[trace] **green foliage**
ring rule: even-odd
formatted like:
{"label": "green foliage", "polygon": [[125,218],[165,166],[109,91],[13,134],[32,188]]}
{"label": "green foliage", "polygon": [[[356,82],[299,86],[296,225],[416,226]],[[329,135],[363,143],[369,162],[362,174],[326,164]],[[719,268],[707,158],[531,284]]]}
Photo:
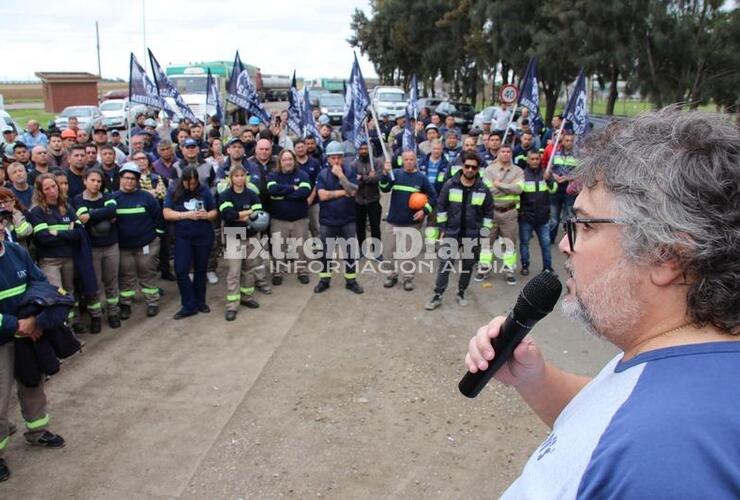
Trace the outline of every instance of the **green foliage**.
{"label": "green foliage", "polygon": [[604,112],[614,114],[618,81],[627,81],[630,91],[639,91],[657,107],[678,101],[694,108],[712,101],[735,112],[740,101],[740,14],[721,0],[551,0],[544,2],[533,0],[370,0],[371,18],[358,9],[352,16],[350,44],[368,55],[383,82],[406,86],[411,75],[416,73],[426,94],[433,89],[433,81],[439,77],[450,84],[453,97],[471,100],[475,106],[476,99],[498,74],[504,82],[518,82],[530,57],[537,56],[547,121],[551,118],[563,86],[572,82],[581,66],[591,75],[595,75],[603,88],[610,89]]}

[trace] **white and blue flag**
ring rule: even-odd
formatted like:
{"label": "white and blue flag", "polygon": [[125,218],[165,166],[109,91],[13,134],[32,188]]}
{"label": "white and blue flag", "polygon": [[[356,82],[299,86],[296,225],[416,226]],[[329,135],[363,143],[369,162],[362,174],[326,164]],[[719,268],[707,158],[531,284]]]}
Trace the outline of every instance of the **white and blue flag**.
{"label": "white and blue flag", "polygon": [[408,117],[410,117],[417,121],[419,112],[418,105],[418,87],[416,74],[413,74],[410,86],[409,95],[409,99],[407,107],[407,123],[408,121]]}
{"label": "white and blue flag", "polygon": [[308,88],[304,86],[303,101],[303,132],[302,136],[305,138],[309,136],[315,138],[318,142],[320,135],[315,121],[313,117],[312,110]]}
{"label": "white and blue flag", "polygon": [[356,148],[359,148],[360,144],[367,140],[363,127],[363,123],[365,119],[367,110],[371,103],[365,82],[355,53],[354,61],[350,76],[345,92],[345,107],[342,128],[343,136],[345,140],[352,140]]}
{"label": "white and blue flag", "polygon": [[585,77],[583,69],[581,69],[574,88],[571,94],[564,112],[564,118],[566,121],[565,127],[571,129],[576,136],[581,137],[588,131],[590,122],[588,112],[588,104]]}
{"label": "white and blue flag", "polygon": [[141,104],[151,107],[161,109],[164,107],[163,100],[160,96],[155,85],[150,79],[132,52],[131,52],[130,64],[129,97],[130,102]]}
{"label": "white and blue flag", "polygon": [[402,152],[411,151],[416,152],[416,144],[414,131],[413,129],[414,125],[412,125],[411,121],[413,118],[410,114],[408,106],[405,111],[405,123],[402,138]]}
{"label": "white and blue flag", "polygon": [[207,111],[209,104],[215,104],[215,114],[213,115],[217,120],[219,124],[222,124],[223,116],[223,111],[219,91],[209,67],[207,75],[207,84],[206,107]]}
{"label": "white and blue flag", "polygon": [[228,84],[226,100],[244,109],[252,115],[256,116],[266,125],[270,124],[271,115],[264,107],[260,100],[255,86],[252,82],[246,69],[241,62],[238,51],[237,51]]}
{"label": "white and blue flag", "polygon": [[165,111],[171,120],[174,117],[170,114],[179,115],[176,111],[172,109],[166,99],[168,97],[173,99],[180,116],[191,122],[198,121],[191,109],[185,102],[180,93],[161,67],[150,49],[148,51],[153,73],[155,85],[159,95],[162,99]]}
{"label": "white and blue flag", "polygon": [[536,58],[532,57],[530,60],[526,69],[522,82],[518,105],[529,110],[529,118],[532,131],[536,134],[539,134],[544,124],[540,113],[538,85],[537,64]]}
{"label": "white and blue flag", "polygon": [[304,126],[303,123],[303,109],[301,95],[297,88],[295,69],[294,71],[289,94],[288,121],[287,126],[295,135],[300,137],[303,133]]}

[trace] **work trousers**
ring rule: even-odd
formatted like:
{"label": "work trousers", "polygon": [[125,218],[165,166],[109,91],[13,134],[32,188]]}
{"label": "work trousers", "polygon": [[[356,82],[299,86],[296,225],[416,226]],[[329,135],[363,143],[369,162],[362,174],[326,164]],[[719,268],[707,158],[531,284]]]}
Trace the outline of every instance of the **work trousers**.
{"label": "work trousers", "polygon": [[[392,230],[392,234],[386,243],[384,250],[386,257],[392,259],[393,263],[393,270],[389,277],[397,278],[400,274],[403,280],[413,280],[415,273],[416,264],[418,255],[424,250],[423,241],[423,236],[421,232],[422,223],[417,223],[407,226],[399,226],[391,225]],[[420,242],[422,247],[414,248],[412,242]],[[398,244],[403,240],[405,240],[403,247]]]}
{"label": "work trousers", "polygon": [[456,262],[462,262],[458,280],[458,293],[463,294],[468,287],[471,279],[472,270],[478,260],[480,250],[480,246],[476,245],[472,252],[472,255],[461,255],[460,253],[464,248],[462,242],[458,240],[457,252],[453,255],[439,259],[439,267],[435,285],[434,293],[440,295],[444,293],[448,286],[449,280],[449,275]]}
{"label": "work trousers", "polygon": [[319,208],[319,202],[309,206],[309,231],[312,237],[320,237]]}
{"label": "work trousers", "polygon": [[322,247],[321,256],[321,271],[319,275],[320,279],[325,280],[331,279],[331,272],[329,266],[329,261],[339,258],[343,258],[345,262],[344,271],[344,276],[346,280],[352,280],[357,278],[357,257],[360,249],[357,247],[356,228],[355,222],[352,222],[341,226],[328,226],[324,225],[320,226],[320,235]]}
{"label": "work trousers", "polygon": [[258,265],[258,260],[252,255],[255,249],[254,241],[250,239],[242,243],[245,253],[239,258],[227,259],[228,271],[226,281],[227,286],[226,307],[226,311],[237,311],[242,296],[249,297],[253,295],[255,290],[256,276],[256,269]]}
{"label": "work trousers", "polygon": [[[62,288],[72,296],[75,296],[75,289],[74,280],[75,276],[74,257],[45,257],[40,259],[39,266],[42,271],[47,278],[50,284],[58,288]],[[89,313],[91,317],[101,317],[100,303],[95,299],[91,299],[89,304],[87,304]],[[79,320],[78,305],[76,300],[74,307],[70,310],[68,318],[70,322],[75,323]]]}
{"label": "work trousers", "polygon": [[160,241],[156,237],[153,241],[143,247],[132,249],[120,249],[120,265],[119,276],[120,304],[131,305],[136,293],[137,282],[148,305],[159,305],[159,288],[157,282],[158,260]]}
{"label": "work trousers", "polygon": [[[49,422],[49,417],[47,413],[47,402],[44,390],[43,378],[37,387],[26,387],[18,381],[17,386],[17,393],[23,418],[25,422],[27,433],[32,436],[43,433],[47,429]],[[9,442],[9,421],[8,414],[14,379],[14,343],[11,341],[0,346],[0,456],[1,458]]]}
{"label": "work trousers", "polygon": [[363,250],[363,244],[366,238],[366,230],[369,219],[369,224],[371,237],[379,241],[381,240],[381,226],[382,208],[380,202],[378,201],[365,204],[356,204],[356,229],[359,249]]}
{"label": "work trousers", "polygon": [[492,248],[498,238],[503,238],[509,240],[504,248],[503,263],[507,269],[507,273],[511,274],[515,270],[517,261],[517,243],[519,240],[518,215],[517,209],[511,209],[505,212],[498,211],[494,207],[494,213],[493,228],[491,232],[491,240]]}
{"label": "work trousers", "polygon": [[294,221],[288,221],[276,219],[272,219],[271,223],[272,239],[271,243],[273,264],[272,271],[274,275],[281,276],[289,264],[289,261],[295,258],[289,253],[297,253],[297,260],[295,260],[295,270],[298,275],[307,275],[307,261],[303,245],[309,236],[309,218],[304,218]]}
{"label": "work trousers", "polygon": [[[211,249],[211,245],[200,245],[185,239],[176,237],[174,248],[174,268],[181,299],[182,309],[188,312],[195,312],[206,305],[206,276],[209,256]],[[189,274],[192,266],[193,276],[192,281]]]}
{"label": "work trousers", "polygon": [[[102,302],[102,297],[104,292],[106,299],[106,308],[108,316],[117,316],[119,313],[119,291],[118,286],[120,259],[119,247],[117,243],[112,245],[104,247],[94,247],[92,251],[93,265],[97,280],[98,295],[97,298],[97,310]],[[88,311],[93,314],[95,306],[88,306]]]}

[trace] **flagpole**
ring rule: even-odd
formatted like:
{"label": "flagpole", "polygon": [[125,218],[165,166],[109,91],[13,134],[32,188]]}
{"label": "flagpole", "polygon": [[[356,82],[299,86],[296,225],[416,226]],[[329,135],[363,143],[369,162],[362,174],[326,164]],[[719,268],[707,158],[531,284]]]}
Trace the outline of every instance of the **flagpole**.
{"label": "flagpole", "polygon": [[[380,143],[383,154],[385,161],[390,162],[391,159],[386,149],[385,141],[381,140]],[[376,112],[373,104],[371,101],[370,108],[371,114],[375,124],[377,128],[380,122],[378,121]]]}
{"label": "flagpole", "polygon": [[552,162],[557,149],[566,121],[565,117],[561,121],[561,125],[558,131],[557,137],[553,146],[553,149],[549,158],[548,157],[548,162],[546,170],[551,172]]}
{"label": "flagpole", "polygon": [[[367,119],[365,119],[364,122],[364,126],[366,134],[368,147],[371,160],[371,167],[374,163],[374,158],[373,151],[371,143],[369,131],[367,123]],[[377,128],[377,123],[376,126]]]}
{"label": "flagpole", "polygon": [[506,139],[511,125],[514,119],[515,114],[517,109],[518,109],[518,101],[514,106],[508,123],[503,137],[501,143],[502,145],[506,143]]}

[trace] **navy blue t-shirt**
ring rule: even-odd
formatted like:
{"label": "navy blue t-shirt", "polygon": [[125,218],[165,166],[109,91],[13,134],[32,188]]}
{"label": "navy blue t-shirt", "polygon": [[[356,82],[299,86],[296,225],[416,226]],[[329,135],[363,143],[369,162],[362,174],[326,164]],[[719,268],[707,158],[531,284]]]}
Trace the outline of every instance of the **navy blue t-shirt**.
{"label": "navy blue t-shirt", "polygon": [[[209,189],[200,184],[197,192],[185,191],[184,195],[176,202],[173,199],[174,190],[170,189],[165,198],[164,207],[179,212],[187,212],[201,210],[210,211],[216,209],[215,201]],[[191,243],[198,245],[212,245],[215,237],[211,221],[207,220],[195,220],[185,219],[175,221],[174,225],[176,238],[188,240]]]}

